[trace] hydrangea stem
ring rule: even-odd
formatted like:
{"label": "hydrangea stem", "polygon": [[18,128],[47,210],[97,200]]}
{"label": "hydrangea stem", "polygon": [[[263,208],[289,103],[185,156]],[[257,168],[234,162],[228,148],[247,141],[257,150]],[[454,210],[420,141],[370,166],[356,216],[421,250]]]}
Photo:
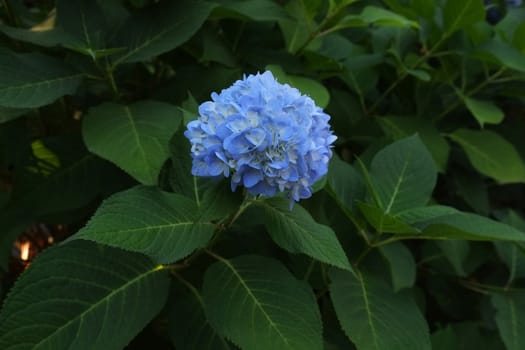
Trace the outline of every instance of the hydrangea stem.
{"label": "hydrangea stem", "polygon": [[252,199],[250,199],[248,195],[247,195],[239,207],[236,213],[234,213],[228,223],[227,227],[231,227],[235,221],[239,218],[246,209],[257,200],[256,198]]}

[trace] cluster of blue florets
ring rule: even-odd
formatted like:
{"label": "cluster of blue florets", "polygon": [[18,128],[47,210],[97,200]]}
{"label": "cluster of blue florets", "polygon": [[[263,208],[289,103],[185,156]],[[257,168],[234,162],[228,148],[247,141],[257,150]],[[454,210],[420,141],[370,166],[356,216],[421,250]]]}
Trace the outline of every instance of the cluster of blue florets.
{"label": "cluster of blue florets", "polygon": [[205,102],[199,106],[199,119],[189,122],[184,135],[190,140],[193,160],[192,173],[196,176],[219,177],[217,176],[231,177],[231,184],[233,192],[239,185],[244,186],[250,194],[260,194],[271,197],[278,192],[286,192],[289,198],[296,201],[310,197],[312,185],[327,173],[329,160],[332,156],[331,145],[336,139],[332,132],[328,123],[330,117],[308,97],[286,84],[279,84],[269,71],[262,74],[250,75],[242,80],[237,81],[219,94],[212,93],[212,101]]}

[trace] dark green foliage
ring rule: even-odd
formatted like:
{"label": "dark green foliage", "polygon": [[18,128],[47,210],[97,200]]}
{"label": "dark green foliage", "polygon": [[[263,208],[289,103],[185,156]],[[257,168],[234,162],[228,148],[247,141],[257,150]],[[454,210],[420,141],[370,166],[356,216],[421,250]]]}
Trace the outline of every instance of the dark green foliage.
{"label": "dark green foliage", "polygon": [[[525,7],[507,1],[457,0],[184,0],[55,0],[38,1],[0,0],[0,292],[4,299],[0,315],[0,349],[120,349],[161,342],[176,349],[290,349],[422,350],[427,349],[524,349],[525,339]],[[252,197],[240,188],[233,194],[227,180],[196,178],[191,173],[190,145],[183,134],[188,122],[198,117],[198,105],[246,74],[267,71],[311,97],[331,115],[331,125],[337,136],[328,174],[314,186],[312,198],[290,207],[289,199]],[[58,244],[40,253],[24,273],[15,249],[37,228],[66,227],[53,235]]]}

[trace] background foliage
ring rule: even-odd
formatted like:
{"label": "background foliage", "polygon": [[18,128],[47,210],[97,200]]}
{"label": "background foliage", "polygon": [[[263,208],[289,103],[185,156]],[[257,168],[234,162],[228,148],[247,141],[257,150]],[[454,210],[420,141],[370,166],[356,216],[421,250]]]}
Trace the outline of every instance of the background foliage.
{"label": "background foliage", "polygon": [[[525,349],[525,137],[525,10],[518,1],[444,0],[240,0],[176,1],[2,0],[0,7],[0,258],[3,274],[1,292],[6,296],[0,315],[0,349],[141,349],[389,349]],[[244,198],[241,190],[231,194],[228,183],[192,178],[189,146],[182,134],[185,124],[196,117],[197,105],[244,75],[270,69],[278,79],[308,94],[330,114],[338,140],[327,177],[317,185],[315,195],[290,209],[286,198]],[[42,252],[12,285],[17,273],[12,242],[28,235],[35,227],[52,231],[55,240],[66,240]]]}

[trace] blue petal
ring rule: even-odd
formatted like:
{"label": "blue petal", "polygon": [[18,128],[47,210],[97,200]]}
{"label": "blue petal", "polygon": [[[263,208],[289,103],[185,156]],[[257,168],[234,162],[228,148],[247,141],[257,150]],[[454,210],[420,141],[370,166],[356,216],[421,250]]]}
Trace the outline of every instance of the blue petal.
{"label": "blue petal", "polygon": [[237,133],[239,134],[233,134],[227,137],[224,141],[223,146],[224,144],[224,149],[233,155],[238,155],[243,154],[248,152],[252,146],[250,144],[245,138],[243,134]]}
{"label": "blue petal", "polygon": [[254,186],[258,183],[264,178],[262,173],[260,170],[254,169],[249,169],[243,173],[243,184],[246,188],[250,188]]}
{"label": "blue petal", "polygon": [[244,134],[246,140],[256,147],[260,146],[265,140],[266,136],[266,132],[262,129],[258,128],[248,129]]}

